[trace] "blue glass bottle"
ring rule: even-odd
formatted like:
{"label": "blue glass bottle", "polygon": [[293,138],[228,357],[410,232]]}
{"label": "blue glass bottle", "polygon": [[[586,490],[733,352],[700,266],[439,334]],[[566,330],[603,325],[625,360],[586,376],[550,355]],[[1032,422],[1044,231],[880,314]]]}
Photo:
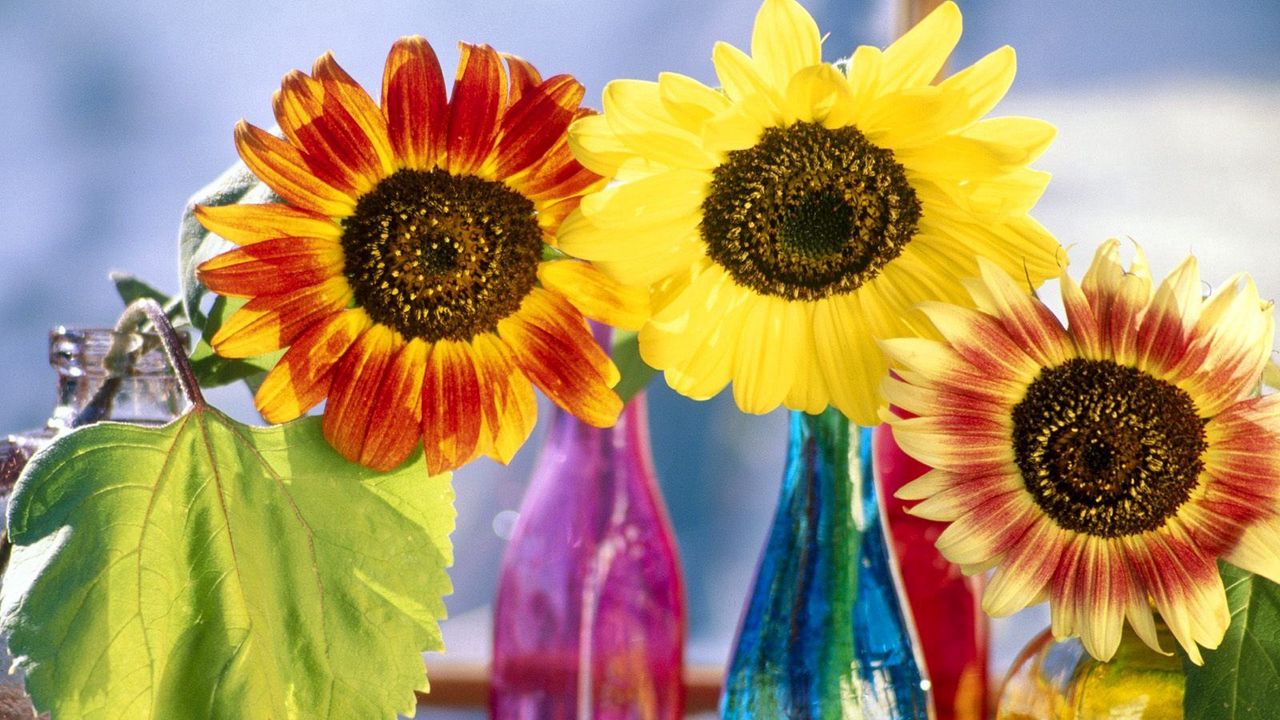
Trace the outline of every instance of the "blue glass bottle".
{"label": "blue glass bottle", "polygon": [[740,628],[721,701],[721,716],[727,720],[768,719],[925,720],[931,716],[928,682],[924,678],[884,532],[873,476],[870,429],[857,429],[839,412],[831,408],[819,415],[792,412],[788,455],[777,512]]}

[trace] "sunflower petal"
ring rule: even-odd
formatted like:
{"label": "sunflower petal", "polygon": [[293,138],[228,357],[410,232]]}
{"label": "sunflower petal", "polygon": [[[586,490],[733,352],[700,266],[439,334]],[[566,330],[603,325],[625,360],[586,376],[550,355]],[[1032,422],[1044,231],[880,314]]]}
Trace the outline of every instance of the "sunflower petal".
{"label": "sunflower petal", "polygon": [[235,204],[216,206],[197,205],[192,209],[196,218],[205,229],[231,242],[241,245],[249,245],[271,239],[289,237],[340,239],[342,228],[328,216],[283,204],[266,204]]}
{"label": "sunflower petal", "polygon": [[854,99],[853,93],[846,79],[831,65],[819,64],[799,70],[786,86],[786,108],[788,118],[801,122],[824,122],[829,127],[841,127],[847,124],[853,113]]}
{"label": "sunflower petal", "polygon": [[377,403],[374,407],[360,460],[362,464],[380,471],[388,471],[402,464],[422,439],[419,431],[422,415],[422,389],[426,365],[427,344],[416,338],[401,346],[382,376]]}
{"label": "sunflower petal", "polygon": [[499,121],[507,105],[506,96],[508,85],[500,55],[490,46],[459,43],[461,55],[450,102],[449,127],[447,142],[447,161],[450,172],[459,175],[473,174],[484,162],[491,152]]}
{"label": "sunflower petal", "polygon": [[343,247],[335,240],[319,238],[285,237],[260,242],[238,248],[205,261],[197,269],[197,277],[212,291],[222,295],[245,297],[282,294],[295,287],[316,285],[341,273],[344,263]]}
{"label": "sunflower petal", "polygon": [[583,86],[570,75],[558,75],[525,92],[502,117],[491,162],[494,176],[498,178],[505,178],[537,162],[561,140],[573,119],[585,92]]}
{"label": "sunflower petal", "polygon": [[537,409],[533,386],[517,365],[503,342],[491,334],[482,334],[473,339],[473,356],[482,385],[489,393],[485,403],[481,436],[483,452],[503,464],[508,464],[530,435],[536,421]]}
{"label": "sunflower petal", "polygon": [[651,161],[671,167],[709,170],[718,164],[717,160],[704,150],[699,136],[683,127],[668,111],[662,100],[658,83],[634,80],[614,80],[606,85],[603,94],[604,117],[617,137],[636,153]]}
{"label": "sunflower petal", "polygon": [[941,71],[951,53],[959,41],[962,31],[962,19],[960,11],[954,2],[943,3],[887,48],[883,55],[882,86],[886,92],[929,84]]}
{"label": "sunflower petal", "polygon": [[568,301],[546,290],[535,288],[526,297],[519,310],[499,322],[498,334],[511,350],[515,361],[525,374],[557,405],[593,426],[608,427],[614,423],[622,408],[621,399],[610,389],[619,379],[617,368],[596,343],[586,322]]}
{"label": "sunflower petal", "polygon": [[325,398],[329,391],[334,368],[358,337],[373,323],[363,310],[355,309],[340,312],[314,324],[309,330],[297,338],[267,375],[255,395],[255,405],[264,418],[272,424],[284,423],[301,416]]}
{"label": "sunflower petal", "polygon": [[345,308],[351,297],[351,290],[344,277],[338,276],[317,285],[301,287],[279,295],[264,295],[253,298],[230,317],[214,335],[210,342],[218,354],[230,358],[245,358],[265,354],[290,345],[316,321]]}
{"label": "sunflower petal", "polygon": [[395,400],[383,396],[384,378],[403,342],[395,331],[383,325],[374,324],[356,340],[336,367],[322,422],[322,429],[327,440],[341,454],[350,461],[369,465],[376,458],[369,453],[374,430],[410,434],[416,440],[418,432],[411,426],[384,428],[375,425],[379,404]]}
{"label": "sunflower petal", "polygon": [[480,441],[486,401],[472,347],[469,343],[445,340],[432,344],[426,361],[426,369],[422,387],[422,434],[428,471],[433,474],[463,466],[481,453]]}
{"label": "sunflower petal", "polygon": [[449,111],[441,66],[430,44],[420,36],[410,36],[399,39],[388,54],[383,75],[381,108],[386,121],[390,141],[396,155],[406,167],[423,170],[432,168],[444,157],[449,120]]}
{"label": "sunflower petal", "polygon": [[342,102],[341,96],[326,91],[323,82],[294,70],[283,78],[281,89],[272,97],[275,114],[283,132],[300,150],[309,167],[333,183],[354,192],[357,196],[372,188],[384,174],[373,142]]}
{"label": "sunflower petal", "polygon": [[537,87],[543,83],[543,79],[541,75],[532,64],[518,56],[504,52],[500,54],[507,65],[510,82],[509,96],[508,101],[513,107],[525,93]]}
{"label": "sunflower petal", "polygon": [[1028,525],[1022,536],[1016,536],[1008,530],[1013,525],[1006,525],[1002,542],[992,545],[993,554],[1006,547],[1007,554],[987,586],[982,599],[982,609],[993,617],[1006,617],[1034,603],[1054,576],[1057,564],[1063,553],[1066,539],[1064,531],[1049,520],[1043,518]]}
{"label": "sunflower petal", "polygon": [[649,302],[647,289],[634,286],[623,286],[607,277],[588,263],[571,260],[541,262],[538,267],[538,278],[542,286],[565,297],[586,317],[623,329],[638,330],[649,318]]}
{"label": "sunflower petal", "polygon": [[961,105],[956,118],[959,127],[966,127],[980,119],[994,108],[1010,89],[1016,73],[1016,54],[1012,47],[1005,46],[992,52],[967,68],[945,79],[939,86],[945,92],[950,91],[948,96]]}
{"label": "sunflower petal", "polygon": [[795,348],[787,346],[784,341],[787,302],[770,296],[756,296],[748,300],[749,305],[744,313],[743,324],[738,343],[738,352],[734,362],[733,394],[738,407],[746,413],[763,414],[777,408],[787,394],[795,369]]}
{"label": "sunflower petal", "polygon": [[659,96],[664,107],[676,124],[696,134],[707,120],[728,108],[731,104],[727,97],[721,92],[708,87],[688,76],[670,72],[661,72],[658,79]]}
{"label": "sunflower petal", "polygon": [[765,0],[755,18],[751,43],[751,57],[775,88],[785,88],[791,77],[803,69],[821,63],[821,41],[817,24],[805,9],[794,0]]}
{"label": "sunflower petal", "polygon": [[389,175],[397,169],[396,156],[390,140],[386,121],[379,107],[369,95],[336,61],[331,53],[326,52],[313,66],[313,76],[323,84],[327,104],[331,98],[349,115],[371,145],[379,160],[381,176]]}
{"label": "sunflower petal", "polygon": [[786,85],[774,86],[763,77],[757,63],[750,56],[733,46],[723,42],[718,42],[713,46],[712,61],[721,87],[731,101],[741,102],[755,95],[759,95],[766,99],[776,115],[781,107],[781,92]]}
{"label": "sunflower petal", "polygon": [[335,218],[348,216],[354,211],[355,201],[349,193],[317,178],[298,150],[288,143],[242,120],[235,128],[235,143],[241,158],[255,175],[287,202],[304,210]]}

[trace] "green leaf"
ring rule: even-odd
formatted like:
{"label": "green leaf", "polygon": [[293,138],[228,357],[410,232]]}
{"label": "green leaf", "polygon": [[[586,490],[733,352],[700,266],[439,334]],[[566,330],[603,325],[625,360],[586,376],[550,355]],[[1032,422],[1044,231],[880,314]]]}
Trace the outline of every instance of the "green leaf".
{"label": "green leaf", "polygon": [[148,298],[156,300],[164,309],[167,317],[171,320],[175,321],[184,315],[181,303],[131,274],[120,272],[110,272],[109,276],[126,307],[139,299]]}
{"label": "green leaf", "polygon": [[206,230],[194,216],[195,205],[219,206],[240,203],[278,202],[279,198],[247,168],[243,162],[237,162],[211,183],[197,192],[188,200],[179,229],[179,261],[182,302],[188,318],[193,326],[204,331],[206,318],[200,306],[208,291],[196,276],[196,268],[206,260],[232,249],[235,245]]}
{"label": "green leaf", "polygon": [[1205,652],[1203,667],[1184,661],[1187,675],[1184,707],[1186,720],[1272,720],[1280,707],[1280,585],[1227,564],[1220,564],[1232,621],[1221,644],[1216,650]]}
{"label": "green leaf", "polygon": [[201,386],[207,388],[225,385],[244,379],[254,393],[262,378],[278,361],[285,350],[245,359],[232,359],[217,355],[208,341],[231,315],[246,303],[245,299],[218,296],[209,312],[201,339],[193,350],[189,358],[195,375]]}
{"label": "green leaf", "polygon": [[638,335],[634,331],[615,331],[612,346],[612,357],[621,375],[620,381],[614,389],[624,403],[628,401],[646,387],[657,371],[645,363],[640,356],[638,348]]}
{"label": "green leaf", "polygon": [[442,597],[452,591],[445,569],[452,562],[453,494],[447,475],[429,477],[420,455],[391,473],[380,474],[345,461],[324,442],[317,418],[269,428],[242,426],[216,410],[199,406],[162,429],[103,422],[64,435],[30,462],[10,505],[10,532],[17,547],[0,593],[3,624],[37,707],[57,718],[140,720],[186,718],[386,718],[415,712],[414,690],[426,687],[421,651],[442,649],[438,620],[446,615]]}

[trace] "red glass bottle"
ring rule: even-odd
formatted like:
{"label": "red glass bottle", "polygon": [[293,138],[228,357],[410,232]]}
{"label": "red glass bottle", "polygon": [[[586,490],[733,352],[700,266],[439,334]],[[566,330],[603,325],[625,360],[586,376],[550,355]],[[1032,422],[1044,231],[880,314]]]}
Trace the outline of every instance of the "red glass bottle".
{"label": "red glass bottle", "polygon": [[882,487],[890,533],[932,686],[937,720],[985,720],[988,716],[988,682],[989,624],[980,604],[983,576],[966,577],[937,551],[934,544],[945,525],[907,514],[904,502],[893,497],[898,489],[927,472],[929,468],[905,454],[896,444],[889,425],[876,427],[874,438],[874,461]]}

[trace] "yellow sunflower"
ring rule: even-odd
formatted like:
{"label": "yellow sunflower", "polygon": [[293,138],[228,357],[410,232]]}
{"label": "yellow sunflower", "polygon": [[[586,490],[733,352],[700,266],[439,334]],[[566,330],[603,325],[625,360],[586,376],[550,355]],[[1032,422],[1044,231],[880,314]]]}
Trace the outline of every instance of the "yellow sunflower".
{"label": "yellow sunflower", "polygon": [[961,15],[948,1],[886,50],[860,46],[842,71],[821,61],[820,30],[795,0],[766,0],[755,20],[750,56],[724,42],[716,44],[712,57],[722,90],[714,90],[684,76],[664,72],[656,82],[614,81],[604,89],[604,114],[581,119],[570,128],[570,146],[583,165],[618,182],[586,199],[560,228],[560,248],[595,264],[620,282],[650,290],[654,317],[640,330],[640,354],[676,391],[696,399],[710,398],[732,380],[734,396],[742,410],[763,414],[781,404],[815,414],[831,404],[859,423],[876,424],[880,381],[888,366],[874,339],[930,332],[914,305],[927,299],[966,302],[962,279],[977,273],[976,256],[985,256],[1036,284],[1059,273],[1065,261],[1055,240],[1027,214],[1047,186],[1048,175],[1026,167],[1047,148],[1055,132],[1045,121],[1011,117],[981,120],[1005,94],[1015,74],[1015,52],[1006,46],[939,84],[932,84],[961,35]]}
{"label": "yellow sunflower", "polygon": [[612,425],[622,405],[612,390],[618,371],[594,340],[584,315],[623,326],[638,326],[647,310],[644,296],[620,291],[590,265],[543,250],[584,193],[603,186],[606,180],[577,163],[567,145],[566,128],[588,112],[578,108],[584,88],[568,74],[543,79],[529,63],[483,45],[462,45],[457,77],[448,99],[438,59],[425,39],[407,36],[394,44],[386,62],[380,106],[326,54],[315,63],[311,76],[294,70],[272,100],[283,140],[242,121],[235,131],[236,147],[247,166],[286,202],[278,204],[199,207],[196,215],[206,228],[241,246],[201,265],[199,277],[215,293],[249,299],[211,339],[218,354],[246,358],[288,347],[255,396],[258,408],[269,422],[288,422],[327,398],[323,426],[326,437],[345,457],[382,470],[399,465],[422,438],[432,473],[456,467],[483,453],[506,463],[525,441],[536,419],[532,381],[557,404],[594,426]]}
{"label": "yellow sunflower", "polygon": [[1229,623],[1227,601],[1216,563],[1219,558],[1280,583],[1280,395],[1257,395],[1272,343],[1272,310],[1246,275],[1236,276],[1205,300],[1195,259],[1187,259],[1155,290],[1140,250],[1127,273],[1118,260],[1118,242],[1103,244],[1080,286],[1064,275],[1061,287],[1069,325],[1066,329],[1025,287],[988,263],[973,290],[976,311],[934,302],[923,307],[945,341],[908,338],[883,343],[901,375],[885,381],[885,395],[898,412],[884,411],[903,450],[935,469],[897,493],[904,499],[924,501],[911,508],[918,515],[950,524],[936,542],[943,555],[972,573],[999,566],[982,599],[986,612],[1001,617],[1048,597],[1056,637],[1078,634],[1091,655],[1106,661],[1117,651],[1125,619],[1145,642],[1159,650],[1152,605],[1194,662],[1202,661],[1198,646],[1217,647]]}

